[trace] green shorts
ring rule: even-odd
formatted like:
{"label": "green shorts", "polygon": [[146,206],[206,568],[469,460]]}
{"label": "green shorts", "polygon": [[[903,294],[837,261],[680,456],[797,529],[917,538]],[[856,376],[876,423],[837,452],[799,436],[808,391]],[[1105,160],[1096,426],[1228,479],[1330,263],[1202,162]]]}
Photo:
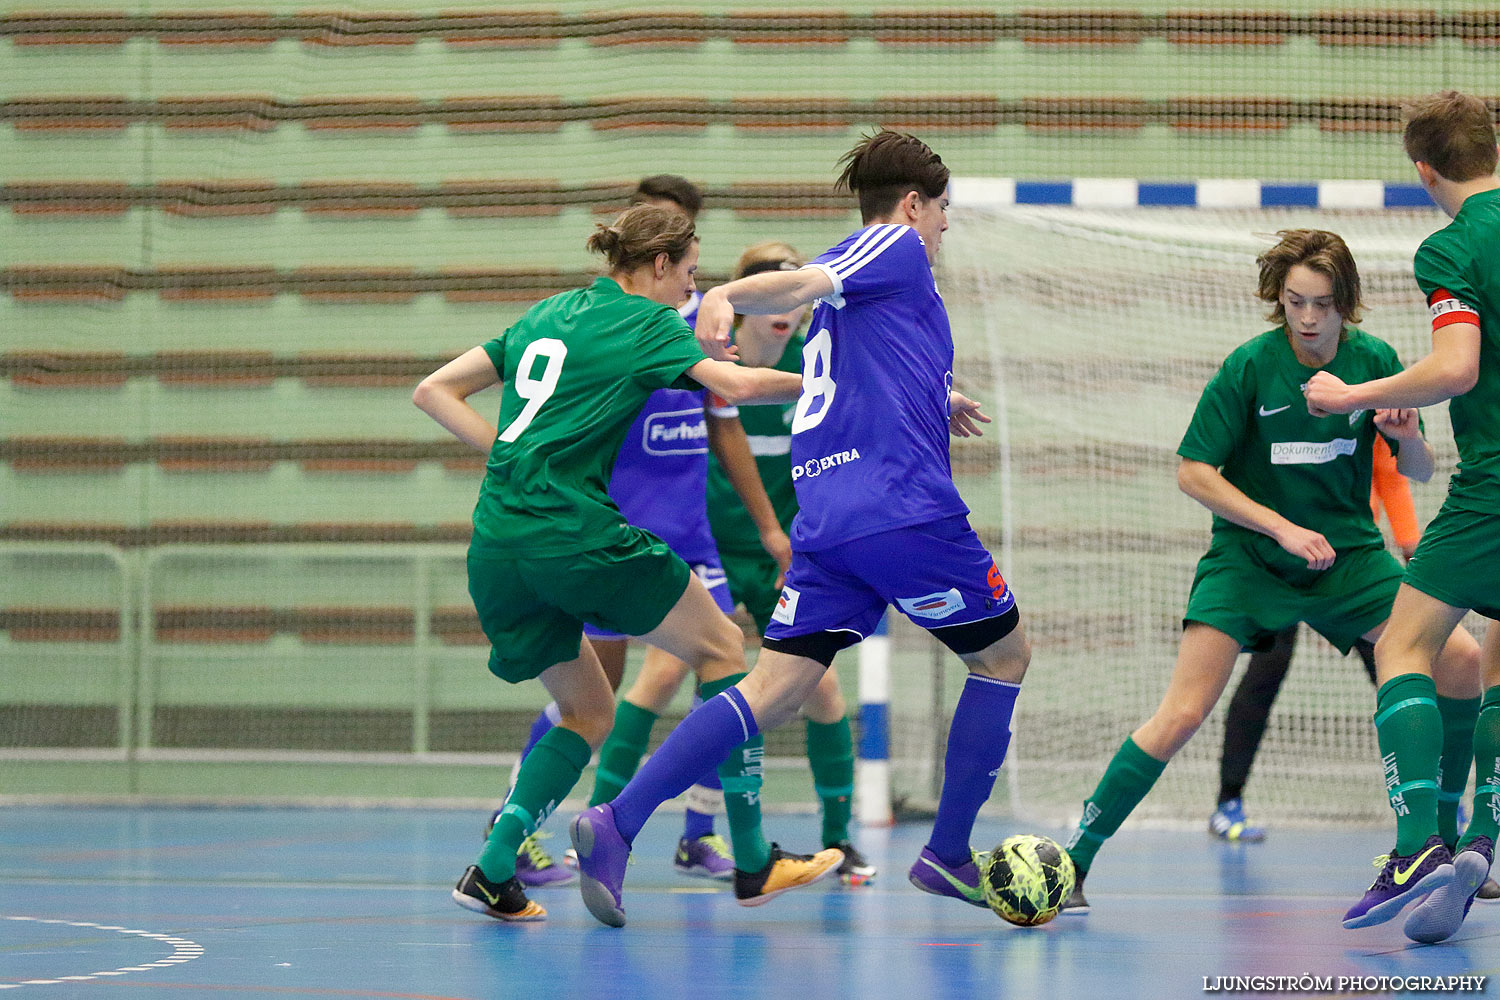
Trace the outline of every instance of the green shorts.
{"label": "green shorts", "polygon": [[782,573],[775,560],[763,551],[757,554],[720,552],[720,557],[728,582],[731,598],[735,604],[743,604],[753,619],[759,632],[764,634],[780,596],[781,588],[777,585]]}
{"label": "green shorts", "polygon": [[1471,609],[1491,619],[1500,619],[1500,516],[1468,510],[1446,503],[1424,531],[1415,553],[1406,569],[1405,583],[1420,591],[1454,607]]}
{"label": "green shorts", "polygon": [[1402,567],[1383,546],[1365,546],[1337,551],[1334,565],[1323,571],[1314,571],[1264,536],[1243,537],[1218,534],[1198,565],[1183,622],[1201,622],[1224,632],[1249,650],[1268,650],[1276,633],[1299,621],[1305,622],[1345,654],[1357,640],[1387,619],[1402,576]]}
{"label": "green shorts", "polygon": [[657,628],[686,590],[692,570],[655,535],[633,527],[628,541],[604,548],[558,556],[512,556],[496,550],[470,547],[467,561],[469,590],[484,631],[491,644],[489,671],[514,684],[535,677],[548,668],[579,656],[584,622],[627,635],[641,635]]}

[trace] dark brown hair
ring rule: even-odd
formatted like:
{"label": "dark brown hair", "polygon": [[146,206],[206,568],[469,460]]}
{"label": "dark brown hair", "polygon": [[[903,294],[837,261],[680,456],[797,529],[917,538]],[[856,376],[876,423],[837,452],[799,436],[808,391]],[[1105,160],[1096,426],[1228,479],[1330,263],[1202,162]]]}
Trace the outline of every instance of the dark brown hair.
{"label": "dark brown hair", "polygon": [[673,264],[682,260],[697,238],[692,220],[681,211],[643,204],[628,208],[609,225],[598,224],[586,243],[588,250],[605,256],[611,272],[631,272],[643,266],[653,264],[658,255],[665,253]]}
{"label": "dark brown hair", "polygon": [[865,222],[889,214],[909,192],[916,191],[926,199],[940,198],[947,189],[950,172],[936,153],[922,141],[911,135],[884,129],[864,138],[838,161],[844,168],[836,182],[836,188],[857,193],[862,218]]}
{"label": "dark brown hair", "polygon": [[1352,254],[1343,239],[1332,232],[1308,229],[1277,231],[1279,241],[1255,259],[1260,269],[1257,294],[1260,299],[1274,305],[1267,318],[1284,325],[1286,321],[1285,311],[1280,299],[1289,272],[1295,265],[1302,265],[1329,278],[1332,285],[1334,307],[1348,326],[1360,322],[1362,305],[1360,278]]}
{"label": "dark brown hair", "polygon": [[681,175],[659,174],[642,178],[628,203],[634,205],[660,200],[669,201],[677,205],[692,218],[696,218],[702,207],[703,197],[699,188]]}
{"label": "dark brown hair", "polygon": [[1408,157],[1414,162],[1427,162],[1441,177],[1454,182],[1468,181],[1494,173],[1497,163],[1496,132],[1492,115],[1482,99],[1450,90],[1420,98],[1403,108],[1406,121],[1402,142]]}

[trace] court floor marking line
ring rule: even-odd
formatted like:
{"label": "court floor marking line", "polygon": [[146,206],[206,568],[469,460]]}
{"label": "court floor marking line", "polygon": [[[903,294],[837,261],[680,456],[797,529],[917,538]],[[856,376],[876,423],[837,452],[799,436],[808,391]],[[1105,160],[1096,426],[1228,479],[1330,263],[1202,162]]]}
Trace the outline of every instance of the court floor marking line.
{"label": "court floor marking line", "polygon": [[354,997],[363,1000],[471,1000],[471,998],[428,994],[298,986],[276,986],[249,984],[211,983],[167,983],[147,981],[121,982],[115,985],[161,990],[190,990],[201,993],[214,992],[257,993],[280,995],[331,997]]}
{"label": "court floor marking line", "polygon": [[60,976],[48,979],[33,979],[10,983],[0,983],[0,990],[13,989],[31,985],[49,985],[85,981],[175,966],[200,957],[205,952],[202,946],[190,940],[172,935],[112,925],[21,915],[0,914],[0,919],[12,921],[95,929],[136,936],[171,944],[174,950],[169,957],[154,962],[80,975]]}

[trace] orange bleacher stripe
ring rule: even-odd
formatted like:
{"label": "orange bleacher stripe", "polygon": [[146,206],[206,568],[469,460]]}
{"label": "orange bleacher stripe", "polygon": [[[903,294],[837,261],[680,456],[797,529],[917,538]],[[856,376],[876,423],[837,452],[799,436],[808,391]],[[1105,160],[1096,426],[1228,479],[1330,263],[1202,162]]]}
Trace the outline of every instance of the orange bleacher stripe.
{"label": "orange bleacher stripe", "polygon": [[153,356],[157,380],[164,385],[193,386],[233,385],[237,387],[254,386],[268,386],[274,382],[274,356],[270,351],[237,352],[190,351],[162,351]]}

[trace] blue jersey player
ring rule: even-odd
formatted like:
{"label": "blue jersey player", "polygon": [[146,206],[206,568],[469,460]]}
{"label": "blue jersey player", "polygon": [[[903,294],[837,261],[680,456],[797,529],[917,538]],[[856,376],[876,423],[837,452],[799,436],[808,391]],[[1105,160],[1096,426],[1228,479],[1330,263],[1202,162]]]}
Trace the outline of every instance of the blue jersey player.
{"label": "blue jersey player", "polygon": [[[755,274],[709,291],[700,308],[697,331],[706,352],[726,359],[733,315],[779,313],[819,299],[804,350],[803,391],[793,419],[792,456],[799,511],[792,530],[793,561],[757,665],[744,680],[708,701],[684,721],[614,800],[585,811],[571,824],[586,905],[602,923],[624,924],[621,891],[630,844],[652,811],[748,738],[787,720],[810,693],[837,652],[870,634],[887,604],[896,606],[959,655],[971,672],[955,710],[946,753],[944,786],[932,835],[909,874],[917,888],[984,907],[979,877],[984,861],[968,845],[976,812],[988,797],[1009,744],[1011,714],[1031,654],[1012,593],[966,518],[968,511],[953,485],[946,436],[978,434],[979,405],[952,390],[953,343],[931,268],[946,227],[948,169],[931,149],[912,136],[881,130],[846,154],[840,184],[858,194],[864,227],[802,269]],[[797,886],[752,886],[757,902]]]}
{"label": "blue jersey player", "polygon": [[[777,458],[753,457],[747,428],[736,418],[737,408],[711,403],[705,420],[702,397],[661,390],[653,394],[616,464],[610,492],[629,522],[656,533],[696,571],[723,611],[729,614],[743,584],[749,552],[759,574],[769,571],[776,584],[768,602],[774,603],[792,554],[783,526],[790,531],[791,464],[785,451],[779,457],[780,479],[764,482],[765,461],[778,468]],[[674,870],[687,875],[732,881],[736,867],[754,871],[763,866],[758,788],[736,783],[727,794],[712,768],[686,794],[684,830],[673,857]],[[821,809],[823,845],[844,853],[837,873],[842,881],[864,885],[877,871],[853,845],[848,831],[854,776],[852,734],[836,671],[829,671],[802,710],[807,722],[806,748]],[[689,665],[661,650],[649,646],[640,670],[618,704],[612,732],[601,748],[590,806],[612,800],[635,773],[648,746],[652,729],[690,672]],[[755,317],[738,327],[736,336],[757,345],[755,330],[775,338],[775,320],[787,329],[772,356],[780,356],[793,327],[799,327],[808,310],[803,306],[789,314]],[[757,271],[793,269],[802,263],[785,244],[760,244],[743,254],[735,271],[742,276],[748,257]],[[738,585],[718,552],[718,527],[710,530],[710,506],[716,503],[740,530],[734,539]],[[750,421],[768,421],[788,442],[792,407],[773,405],[748,412]],[[721,805],[727,814],[732,842],[749,848],[749,856],[734,855],[713,829],[713,815]],[[754,744],[744,745],[730,769],[758,769],[761,762]],[[709,451],[716,458],[717,492],[705,497]],[[611,638],[585,629],[597,649]],[[799,370],[801,337],[789,370]],[[785,496],[769,494],[784,480]],[[720,681],[709,694],[733,683]]]}

